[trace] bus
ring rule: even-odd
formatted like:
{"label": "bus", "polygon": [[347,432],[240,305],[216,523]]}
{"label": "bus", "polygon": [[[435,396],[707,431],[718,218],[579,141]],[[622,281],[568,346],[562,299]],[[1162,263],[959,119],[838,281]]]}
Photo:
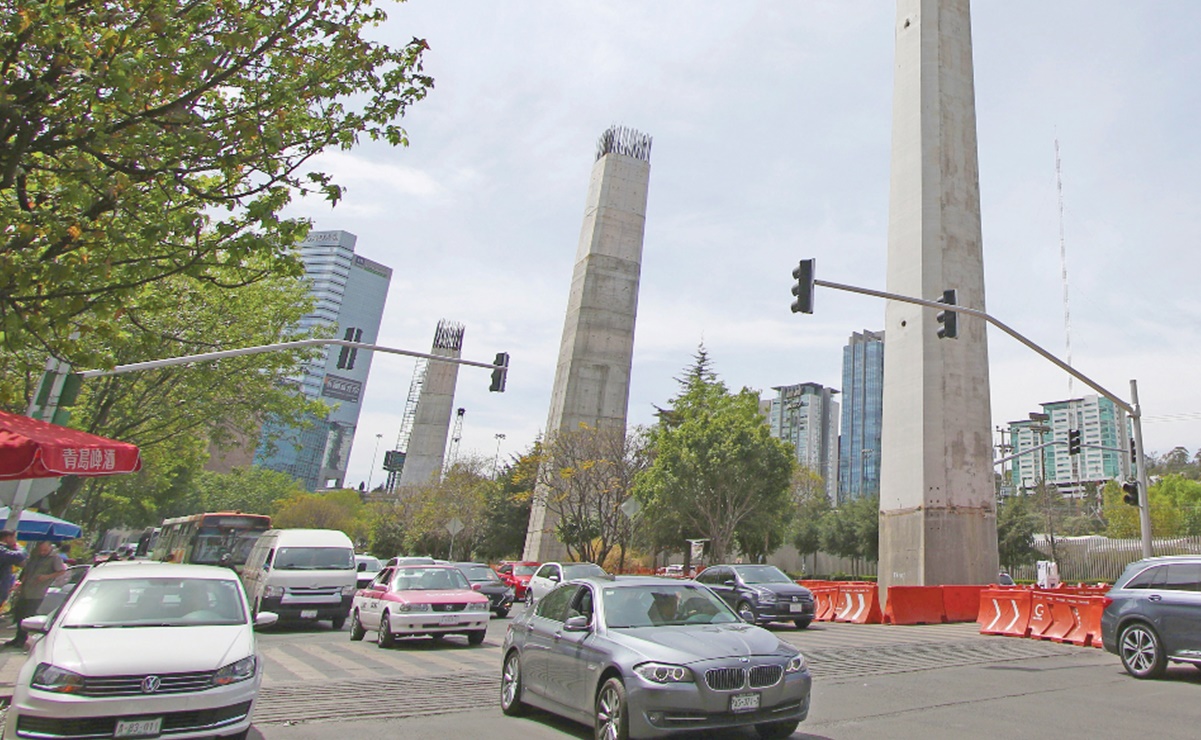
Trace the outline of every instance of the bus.
{"label": "bus", "polygon": [[[170,562],[240,566],[244,564],[255,542],[261,534],[271,528],[271,516],[228,511],[197,514],[167,519],[161,524],[151,559]],[[230,556],[226,562],[221,559],[224,555]]]}

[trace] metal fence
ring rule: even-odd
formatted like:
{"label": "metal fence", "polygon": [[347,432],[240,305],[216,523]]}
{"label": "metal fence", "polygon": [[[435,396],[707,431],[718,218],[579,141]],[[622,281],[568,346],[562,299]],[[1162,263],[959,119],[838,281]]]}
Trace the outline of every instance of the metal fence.
{"label": "metal fence", "polygon": [[[1129,563],[1142,558],[1141,542],[1138,538],[1114,539],[1102,536],[1055,537],[1053,558],[1050,538],[1045,535],[1035,535],[1034,547],[1044,554],[1042,559],[1053,560],[1057,563],[1060,580],[1064,582],[1114,582],[1121,574]],[[1152,540],[1152,551],[1155,556],[1201,553],[1201,537],[1190,536],[1175,538],[1157,538]],[[1016,567],[1010,574],[1017,580],[1035,580],[1037,576],[1035,565]]]}

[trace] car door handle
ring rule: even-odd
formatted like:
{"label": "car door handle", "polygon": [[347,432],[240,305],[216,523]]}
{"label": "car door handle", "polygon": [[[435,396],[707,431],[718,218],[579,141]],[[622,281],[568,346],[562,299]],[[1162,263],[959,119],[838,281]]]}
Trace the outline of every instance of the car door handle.
{"label": "car door handle", "polygon": [[561,631],[557,632],[553,635],[553,639],[557,642],[557,641],[561,640],[563,635]]}
{"label": "car door handle", "polygon": [[1148,600],[1157,602],[1162,600],[1162,596],[1158,594],[1153,594],[1148,597]]}

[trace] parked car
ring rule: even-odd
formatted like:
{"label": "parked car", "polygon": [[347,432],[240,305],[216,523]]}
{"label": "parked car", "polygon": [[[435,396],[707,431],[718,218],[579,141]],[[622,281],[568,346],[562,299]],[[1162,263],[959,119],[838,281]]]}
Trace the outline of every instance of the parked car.
{"label": "parked car", "polygon": [[513,620],[504,640],[500,704],[505,715],[518,715],[529,705],[593,726],[596,738],[659,737],[684,730],[699,734],[725,728],[754,727],[762,738],[774,739],[790,737],[809,712],[812,680],[805,659],[798,650],[765,629],[746,623],[714,593],[694,581],[644,577],[589,577],[560,584]]}
{"label": "parked car", "polygon": [[428,636],[438,640],[448,634],[463,634],[473,646],[483,642],[490,617],[488,598],[472,589],[470,583],[458,568],[448,565],[413,565],[408,566],[384,567],[367,588],[356,592],[351,614],[350,640],[362,640],[367,631],[376,631],[378,644],[382,649],[393,646],[397,637]]}
{"label": "parked car", "polygon": [[608,575],[601,567],[592,563],[552,562],[542,564],[530,579],[526,593],[526,603],[531,606],[539,599],[561,583],[577,578]]}
{"label": "parked car", "polygon": [[346,622],[356,590],[357,576],[355,567],[353,543],[346,534],[337,529],[268,529],[254,542],[242,571],[242,578],[255,613],[267,610],[283,618],[305,620],[330,620],[334,630],[341,630]]}
{"label": "parked car", "polygon": [[711,565],[695,577],[697,581],[708,586],[739,613],[751,612],[754,622],[764,624],[776,621],[792,621],[798,629],[808,628],[815,615],[814,601],[811,591],[793,581],[776,566],[759,564],[732,564],[728,565]]}
{"label": "parked car", "polygon": [[514,588],[514,601],[522,601],[526,600],[526,593],[530,579],[542,563],[534,561],[503,561],[495,567],[499,576]]}
{"label": "parked car", "polygon": [[385,564],[386,567],[392,567],[400,565],[427,565],[436,564],[436,562],[432,557],[424,556],[397,556],[389,559]]}
{"label": "parked car", "polygon": [[355,565],[357,574],[356,579],[356,589],[361,589],[367,586],[379,571],[383,568],[383,564],[379,559],[369,555],[355,555]]}
{"label": "parked car", "polygon": [[1130,675],[1141,679],[1162,677],[1169,661],[1187,663],[1201,667],[1201,554],[1147,558],[1130,564],[1105,597],[1108,601],[1101,618],[1102,644],[1106,650],[1119,656],[1124,668]]}
{"label": "parked car", "polygon": [[497,617],[502,618],[507,616],[512,606],[514,599],[514,589],[506,583],[487,565],[482,563],[461,562],[454,564],[468,580],[472,589],[488,597],[490,602],[490,608]]}
{"label": "parked car", "polygon": [[276,615],[265,611],[252,618],[249,604],[237,575],[225,567],[137,562],[90,569],[55,614],[29,617],[21,622],[30,632],[41,633],[17,677],[5,722],[5,738],[160,737],[246,737],[262,677],[262,664],[257,652],[253,626],[274,623]]}

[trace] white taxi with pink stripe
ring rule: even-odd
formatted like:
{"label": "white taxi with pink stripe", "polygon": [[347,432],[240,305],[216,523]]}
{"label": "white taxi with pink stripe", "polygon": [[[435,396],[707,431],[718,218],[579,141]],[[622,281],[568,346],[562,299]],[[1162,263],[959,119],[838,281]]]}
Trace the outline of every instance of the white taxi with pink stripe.
{"label": "white taxi with pink stripe", "polygon": [[437,640],[448,634],[463,634],[471,645],[477,645],[483,642],[490,617],[489,598],[472,590],[471,585],[459,569],[448,565],[387,566],[364,588],[356,592],[351,611],[350,640],[362,640],[367,631],[376,631],[379,647],[391,647],[399,637],[428,636]]}

